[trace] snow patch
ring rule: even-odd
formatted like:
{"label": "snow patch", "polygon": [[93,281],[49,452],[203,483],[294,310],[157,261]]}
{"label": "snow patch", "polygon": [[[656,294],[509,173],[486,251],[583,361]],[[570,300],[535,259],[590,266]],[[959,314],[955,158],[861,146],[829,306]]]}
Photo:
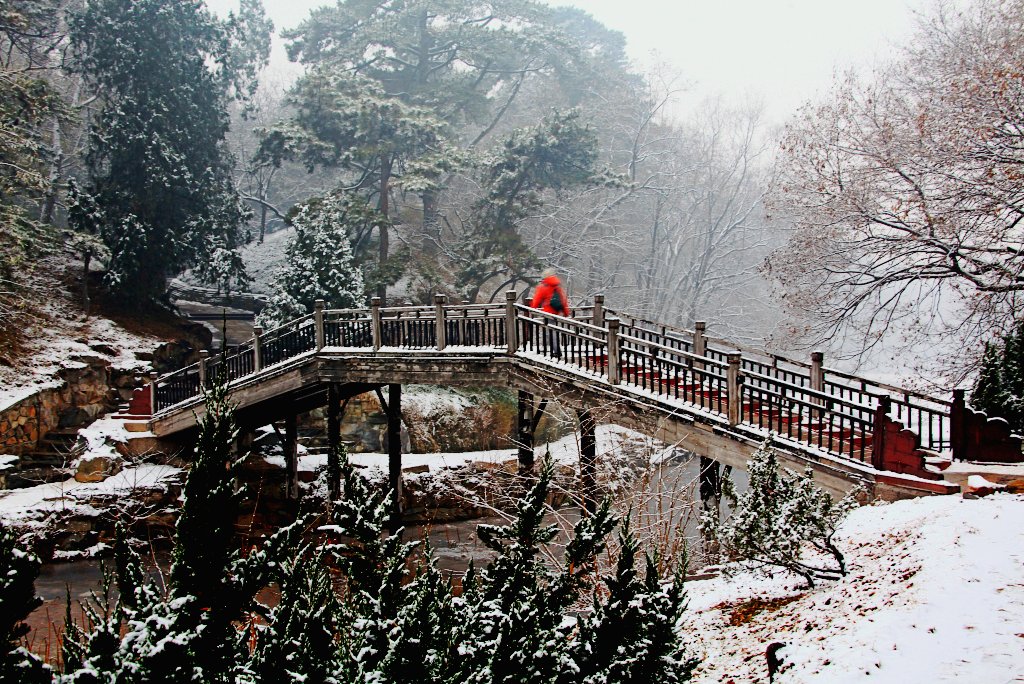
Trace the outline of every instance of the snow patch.
{"label": "snow patch", "polygon": [[[746,573],[689,584],[690,606],[685,625],[703,662],[694,682],[767,681],[766,647],[776,641],[787,645],[779,652],[785,669],[774,678],[778,684],[827,681],[831,684],[863,681],[865,675],[882,682],[1011,682],[1020,674],[1024,616],[1024,496],[998,495],[970,501],[957,496],[932,497],[863,507],[851,513],[836,536],[851,568],[848,577],[804,591],[797,579],[780,572],[769,578]],[[758,598],[762,608],[746,621],[741,615]]]}

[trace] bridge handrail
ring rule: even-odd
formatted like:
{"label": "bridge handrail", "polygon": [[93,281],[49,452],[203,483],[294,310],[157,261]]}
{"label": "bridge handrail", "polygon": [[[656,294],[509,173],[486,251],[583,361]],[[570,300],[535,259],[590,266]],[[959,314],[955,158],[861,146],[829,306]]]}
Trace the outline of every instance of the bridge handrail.
{"label": "bridge handrail", "polygon": [[404,313],[426,313],[432,315],[435,309],[431,306],[415,305],[408,305],[404,306],[396,306],[380,307],[380,311],[382,316],[386,314],[393,314],[400,315]]}
{"label": "bridge handrail", "polygon": [[[920,435],[924,446],[938,451],[950,446],[950,402],[823,366],[820,356],[811,363],[736,345],[705,334],[703,326],[694,331],[604,309],[603,304],[577,307],[574,318],[538,310],[518,301],[448,304],[440,294],[433,305],[327,309],[320,302],[314,311],[262,333],[234,349],[229,355],[191,365],[154,381],[154,410],[161,411],[191,393],[198,394],[206,377],[224,367],[230,382],[300,354],[327,346],[426,349],[462,345],[504,348],[511,353],[534,350],[551,357],[564,346],[566,353],[559,360],[602,375],[607,372],[609,383],[630,382],[678,397],[681,387],[698,397],[691,385],[712,384],[714,389],[702,389],[700,400],[720,405],[727,373],[748,379],[748,386],[738,394],[760,393],[765,399],[803,403],[822,416],[837,416],[836,420],[863,423],[884,396],[890,399],[890,414]],[[607,321],[618,318],[614,342]],[[513,350],[505,336],[516,331]],[[739,409],[730,406],[732,418]]]}
{"label": "bridge handrail", "polygon": [[[952,402],[920,392],[869,379],[829,366],[824,366],[823,370],[829,375],[859,383],[863,386],[869,385],[884,390],[885,394],[870,394],[874,397],[900,395],[924,400],[948,407]],[[766,359],[774,363],[783,362],[810,371],[813,365],[809,362],[737,344],[726,339],[705,335],[706,342],[720,347],[715,352],[723,354],[734,351],[762,359]],[[618,317],[624,321],[629,320],[635,328],[638,323],[664,329],[670,332],[693,337],[695,330],[656,322],[652,320],[621,313],[617,310],[605,308],[606,314]]]}
{"label": "bridge handrail", "polygon": [[[891,415],[919,434],[925,447],[939,451],[948,448],[950,443],[950,417],[952,402],[923,393],[875,381],[823,365],[818,369],[811,363],[735,344],[719,338],[704,335],[705,353],[711,358],[722,360],[733,350],[743,354],[742,364],[744,369],[787,378],[797,384],[813,385],[812,376],[817,373],[821,389],[834,397],[855,396],[863,406],[873,406],[883,397],[891,399]],[[646,330],[652,334],[661,334],[685,344],[692,344],[696,331],[660,323],[639,317],[624,315],[614,309],[605,309],[609,315],[621,316],[630,326]],[[679,336],[690,336],[689,341]]]}
{"label": "bridge handrail", "polygon": [[620,334],[619,337],[622,340],[645,346],[662,351],[667,354],[683,357],[692,364],[699,364],[707,366],[714,366],[723,369],[727,368],[728,364],[719,360],[700,355],[656,342],[627,334]]}
{"label": "bridge handrail", "polygon": [[823,392],[785,382],[773,377],[747,371],[741,386],[741,421],[827,450],[861,462],[867,461],[867,450],[874,427],[875,408],[836,398]]}
{"label": "bridge handrail", "polygon": [[500,317],[504,315],[505,307],[505,303],[468,303],[466,304],[458,304],[444,305],[443,309],[447,312],[468,312],[481,311],[488,314],[495,312],[499,315],[495,317]]}
{"label": "bridge handrail", "polygon": [[553,323],[565,326],[567,330],[574,327],[600,334],[607,334],[607,328],[595,325],[582,320],[548,312],[520,303],[515,303],[515,309],[519,314],[529,318],[537,318],[549,320]]}
{"label": "bridge handrail", "polygon": [[370,314],[370,309],[366,308],[348,308],[346,309],[324,309],[323,313],[326,316],[357,315],[365,315],[369,320]]}

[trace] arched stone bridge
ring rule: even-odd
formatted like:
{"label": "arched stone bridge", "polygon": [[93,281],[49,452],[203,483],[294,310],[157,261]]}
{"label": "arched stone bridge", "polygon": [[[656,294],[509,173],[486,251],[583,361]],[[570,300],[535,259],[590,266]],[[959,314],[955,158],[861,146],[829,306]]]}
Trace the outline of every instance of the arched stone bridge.
{"label": "arched stone bridge", "polygon": [[[134,401],[131,413],[151,415],[150,428],[160,438],[192,431],[202,410],[201,389],[216,374],[226,375],[241,429],[248,430],[280,420],[286,420],[286,456],[294,476],[294,416],[327,405],[329,438],[337,441],[339,415],[348,397],[377,390],[389,418],[389,432],[397,437],[401,418],[401,387],[404,383],[510,387],[519,391],[518,445],[522,466],[532,466],[534,428],[549,397],[577,410],[580,420],[582,485],[586,502],[593,503],[594,427],[599,421],[624,424],[723,464],[743,467],[755,447],[772,432],[782,461],[791,468],[811,467],[820,485],[837,494],[862,484],[874,496],[888,498],[954,489],[942,480],[941,467],[955,458],[1020,461],[1020,437],[1010,435],[1004,421],[990,420],[966,407],[960,392],[950,402],[826,368],[818,352],[807,363],[747,349],[707,336],[703,322],[688,331],[606,310],[601,295],[572,319],[544,313],[516,302],[512,291],[503,303],[448,305],[440,294],[432,306],[381,307],[375,298],[369,309],[329,310],[319,301],[313,313],[266,332],[257,328],[250,343],[154,380]],[[389,439],[392,486],[399,491],[401,466],[400,439]]]}

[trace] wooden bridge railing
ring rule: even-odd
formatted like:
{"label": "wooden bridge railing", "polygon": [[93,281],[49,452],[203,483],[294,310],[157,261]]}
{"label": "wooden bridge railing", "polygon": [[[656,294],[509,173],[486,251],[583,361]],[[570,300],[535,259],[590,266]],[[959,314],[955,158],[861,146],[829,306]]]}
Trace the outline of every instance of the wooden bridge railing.
{"label": "wooden bridge railing", "polygon": [[939,452],[949,450],[951,429],[950,418],[952,402],[910,390],[874,381],[823,365],[823,355],[819,352],[812,352],[810,363],[734,344],[726,340],[707,336],[705,322],[696,322],[694,331],[627,315],[609,309],[606,313],[622,319],[622,329],[642,331],[635,336],[662,337],[671,345],[706,356],[724,363],[730,353],[741,352],[741,367],[744,373],[775,379],[790,388],[804,388],[828,395],[825,402],[875,408],[880,398],[887,397],[891,400],[891,416],[919,435],[923,448]]}
{"label": "wooden bridge railing", "polygon": [[338,349],[453,350],[479,348],[552,361],[608,382],[725,417],[729,425],[746,424],[857,462],[880,464],[878,454],[872,455],[873,435],[880,430],[879,405],[887,407],[882,414],[919,434],[921,448],[946,452],[950,446],[950,402],[823,367],[822,354],[815,352],[808,363],[733,345],[707,335],[703,322],[690,331],[606,310],[599,296],[591,307],[580,307],[573,318],[550,314],[517,303],[512,292],[503,303],[449,305],[441,294],[431,306],[382,307],[375,297],[369,309],[328,309],[318,300],[314,312],[265,333],[256,327],[252,340],[217,358],[202,358],[200,362],[154,381],[151,390],[156,414],[197,396],[211,377],[222,372],[229,382],[257,374],[273,366],[328,347]]}

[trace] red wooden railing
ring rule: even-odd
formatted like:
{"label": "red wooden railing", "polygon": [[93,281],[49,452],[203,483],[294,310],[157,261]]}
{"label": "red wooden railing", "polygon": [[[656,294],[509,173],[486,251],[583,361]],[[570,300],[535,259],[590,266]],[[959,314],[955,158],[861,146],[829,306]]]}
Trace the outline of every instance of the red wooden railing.
{"label": "red wooden railing", "polygon": [[601,296],[571,319],[520,305],[511,291],[503,304],[450,304],[439,294],[433,306],[382,307],[376,297],[368,309],[329,310],[319,301],[313,313],[266,332],[256,328],[252,340],[215,358],[202,358],[199,363],[154,380],[152,405],[159,415],[195,399],[215,373],[231,383],[324,350],[431,350],[456,354],[479,348],[558,366],[605,382],[627,393],[638,393],[722,418],[730,425],[758,429],[842,458],[883,469],[934,478],[924,459],[935,455],[970,459],[989,447],[986,440],[1003,440],[999,459],[1020,461],[1020,438],[1000,432],[975,416],[962,400],[946,401],[825,367],[820,352],[806,362],[735,346],[706,334],[706,326],[699,322],[692,331],[606,310]]}

